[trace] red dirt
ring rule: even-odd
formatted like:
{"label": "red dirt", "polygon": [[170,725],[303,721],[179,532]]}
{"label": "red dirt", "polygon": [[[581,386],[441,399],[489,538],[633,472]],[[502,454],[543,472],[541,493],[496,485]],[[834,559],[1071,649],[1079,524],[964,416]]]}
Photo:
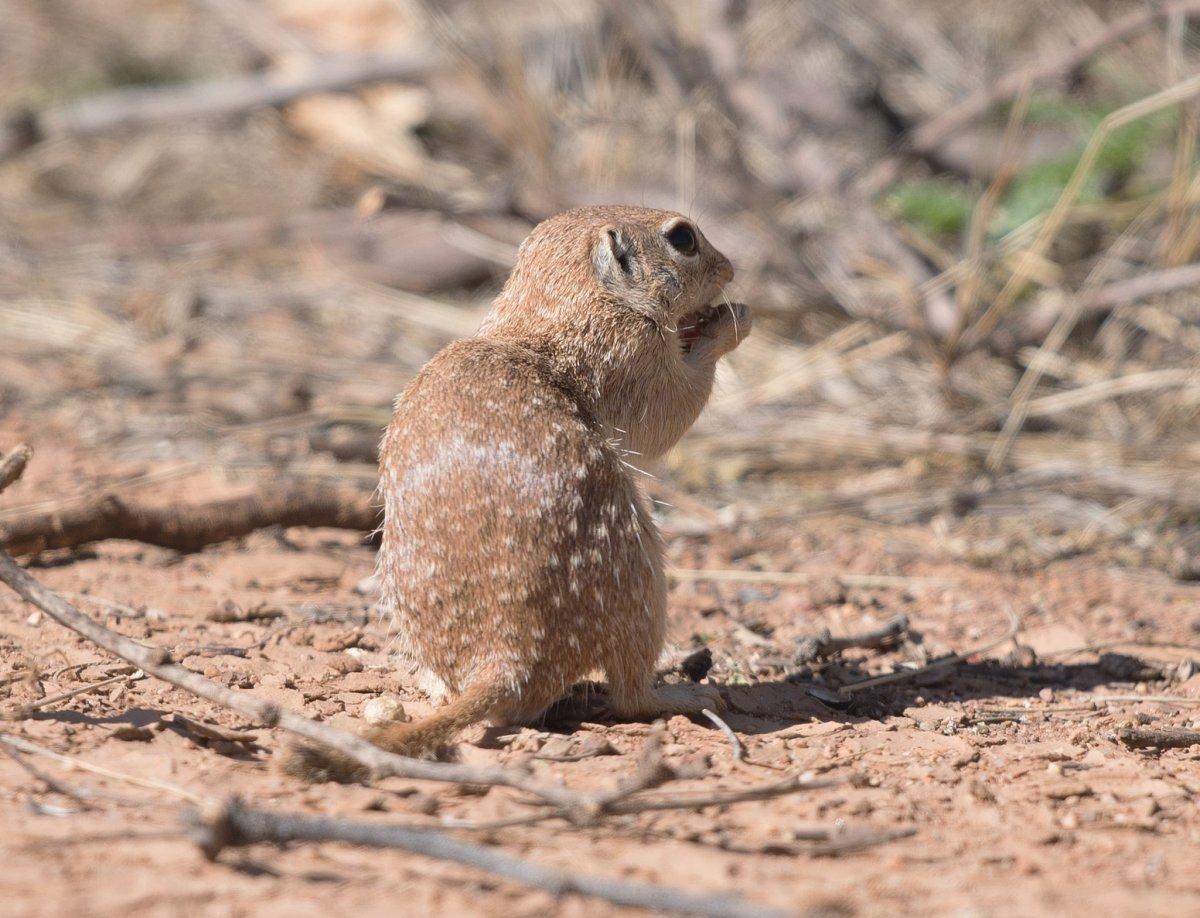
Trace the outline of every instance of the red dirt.
{"label": "red dirt", "polygon": [[[764,533],[752,525],[671,539],[671,557],[678,566],[809,571],[822,576],[806,588],[724,583],[678,585],[673,593],[671,638],[677,650],[707,643],[716,657],[713,679],[727,687],[727,722],[741,735],[750,763],[737,766],[720,731],[678,716],[668,723],[668,758],[704,758],[710,774],[679,789],[738,787],[798,770],[855,778],[853,783],[761,803],[610,819],[598,827],[571,830],[556,823],[487,832],[483,840],[548,865],[705,891],[735,891],[760,904],[826,913],[1048,914],[1200,912],[1195,846],[1200,840],[1200,749],[1132,752],[1114,738],[1122,721],[1184,726],[1200,721],[1200,677],[1156,680],[1090,653],[1054,658],[1054,652],[1105,640],[1198,643],[1197,588],[1083,555],[1030,575],[999,574],[944,560],[927,528],[883,528],[827,518]],[[464,868],[400,854],[330,844],[250,849],[208,864],[177,830],[179,801],[170,795],[28,757],[24,761],[74,788],[102,794],[85,809],[6,757],[0,757],[5,914],[310,914],[336,909],[353,914],[608,914],[619,910],[593,900],[551,898]],[[188,556],[118,541],[44,559],[32,572],[53,588],[94,598],[80,605],[125,633],[168,648],[191,669],[350,728],[372,693],[394,690],[416,714],[427,703],[390,657],[388,636],[353,588],[372,571],[372,551],[346,532],[291,530],[285,537],[264,533]],[[427,825],[446,817],[482,819],[523,812],[512,792],[471,793],[392,778],[373,786],[307,786],[272,769],[271,756],[285,738],[257,727],[254,744],[205,739],[169,720],[173,713],[231,730],[255,727],[149,678],[77,697],[10,721],[3,730],[79,760],[207,795],[239,793],[263,807]],[[826,707],[801,683],[782,681],[796,638],[828,626],[836,635],[861,630],[903,612],[924,641],[889,653],[847,651],[841,665],[855,673],[886,671],[899,660],[967,648],[1005,631],[1009,607],[1023,617],[1019,653],[1010,644],[934,684],[900,684],[862,693],[846,710]],[[0,591],[0,677],[36,669],[37,678],[5,682],[5,711],[110,675],[114,660]],[[581,735],[600,734],[620,753],[569,762],[538,761],[537,768],[578,788],[605,786],[632,770],[648,726],[585,721],[564,734],[528,729],[482,746],[478,730],[459,749],[465,762],[502,764]],[[27,477],[4,496],[6,507],[86,492],[115,468],[63,438],[38,438],[33,427],[10,419],[0,430],[0,444],[30,438],[39,450]],[[831,576],[847,571],[950,578],[950,585],[873,591],[838,589]],[[909,828],[913,835],[823,857],[797,834],[818,827],[834,829],[839,842]],[[208,617],[227,605],[278,610],[275,619],[219,624]],[[1078,711],[1106,694],[1196,698],[1196,705],[1123,702]],[[1177,663],[1200,648],[1118,647],[1142,660]],[[216,482],[193,478],[163,485],[167,497],[229,490]],[[1017,720],[979,725],[981,708],[1026,708]]]}

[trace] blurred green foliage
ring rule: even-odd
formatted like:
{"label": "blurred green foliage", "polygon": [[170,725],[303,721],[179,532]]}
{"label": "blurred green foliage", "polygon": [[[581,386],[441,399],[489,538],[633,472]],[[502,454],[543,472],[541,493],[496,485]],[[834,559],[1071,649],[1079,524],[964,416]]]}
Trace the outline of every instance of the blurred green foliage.
{"label": "blurred green foliage", "polygon": [[66,103],[120,88],[188,83],[200,76],[182,60],[166,59],[151,59],[134,54],[115,51],[110,57],[92,67],[64,69],[61,78],[55,79],[52,73],[45,81],[30,90],[24,104],[34,108]]}
{"label": "blurred green foliage", "polygon": [[[1086,102],[1068,97],[1049,96],[1032,99],[1026,121],[1032,130],[1041,124],[1070,129],[1078,134],[1078,144],[1069,154],[1039,159],[1028,164],[1013,178],[987,231],[992,241],[1049,210],[1065,188],[1088,141],[1105,117],[1119,106]],[[1168,144],[1180,117],[1176,109],[1168,109],[1124,126],[1109,135],[1081,191],[1078,203],[1095,203],[1127,192],[1130,181],[1138,177],[1139,168],[1151,155]],[[945,243],[955,242],[965,230],[982,189],[964,181],[941,177],[904,181],[893,188],[886,201],[893,214],[918,230]]]}

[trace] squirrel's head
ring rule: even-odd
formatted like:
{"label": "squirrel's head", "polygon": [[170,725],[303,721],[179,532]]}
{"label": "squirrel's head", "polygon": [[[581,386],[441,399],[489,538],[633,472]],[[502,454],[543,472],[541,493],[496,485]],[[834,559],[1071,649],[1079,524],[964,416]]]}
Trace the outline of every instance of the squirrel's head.
{"label": "squirrel's head", "polygon": [[596,395],[600,412],[632,451],[648,457],[660,455],[692,424],[710,395],[717,359],[735,348],[751,329],[748,307],[727,301],[723,290],[735,274],[728,259],[710,244],[693,220],[677,213],[640,207],[604,206],[569,210],[538,224],[521,245],[515,267],[480,331],[482,335],[515,340],[551,354]]}
{"label": "squirrel's head", "polygon": [[614,319],[659,338],[685,367],[709,368],[749,332],[750,318],[746,305],[729,303],[722,293],[735,274],[729,260],[707,240],[693,220],[674,212],[629,206],[600,206],[570,210],[541,222],[522,243],[515,267],[486,324],[488,331],[515,323],[580,327]]}

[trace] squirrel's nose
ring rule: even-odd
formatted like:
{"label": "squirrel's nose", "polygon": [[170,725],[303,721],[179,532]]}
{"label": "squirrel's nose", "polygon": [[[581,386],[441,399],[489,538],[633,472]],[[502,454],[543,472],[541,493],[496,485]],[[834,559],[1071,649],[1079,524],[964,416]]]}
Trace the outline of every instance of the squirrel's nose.
{"label": "squirrel's nose", "polygon": [[714,271],[715,278],[723,285],[732,281],[735,272],[729,260],[723,256],[719,256],[719,260],[716,264]]}

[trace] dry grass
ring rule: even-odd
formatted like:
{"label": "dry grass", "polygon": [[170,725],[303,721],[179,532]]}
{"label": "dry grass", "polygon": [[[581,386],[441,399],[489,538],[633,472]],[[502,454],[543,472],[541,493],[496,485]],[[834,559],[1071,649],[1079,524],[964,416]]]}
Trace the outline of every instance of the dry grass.
{"label": "dry grass", "polygon": [[[1178,14],[1097,48],[1070,86],[1044,78],[1055,53],[1093,35],[1138,4],[1019,3],[950,16],[935,2],[715,5],[611,4],[305,3],[274,0],[247,19],[236,4],[125,0],[105,6],[25,2],[6,11],[17,51],[0,57],[4,102],[37,110],[138,85],[195,84],[264,67],[302,72],[330,54],[367,54],[404,45],[431,47],[443,63],[416,81],[315,97],[281,109],[47,142],[0,162],[1,360],[0,411],[44,416],[124,458],[235,469],[282,462],[298,472],[331,469],[313,435],[336,418],[368,439],[394,393],[438,346],[473,329],[525,225],[558,208],[595,200],[633,200],[692,212],[739,266],[738,296],[756,305],[759,331],[730,361],[708,416],[669,464],[684,482],[715,501],[792,493],[792,510],[936,518],[947,533],[979,538],[998,527],[1127,548],[1149,531],[1170,540],[1194,524],[1200,305],[1191,280],[1200,240],[1195,51]],[[420,250],[418,261],[468,257],[471,276],[405,292],[413,240],[392,238],[380,218],[417,209],[454,215]],[[1018,89],[945,139],[913,153],[904,145],[949,106],[1012,83]],[[1001,76],[1038,64],[1037,87]],[[479,214],[502,214],[516,230],[498,234]],[[45,68],[33,52],[72,48]]]}

